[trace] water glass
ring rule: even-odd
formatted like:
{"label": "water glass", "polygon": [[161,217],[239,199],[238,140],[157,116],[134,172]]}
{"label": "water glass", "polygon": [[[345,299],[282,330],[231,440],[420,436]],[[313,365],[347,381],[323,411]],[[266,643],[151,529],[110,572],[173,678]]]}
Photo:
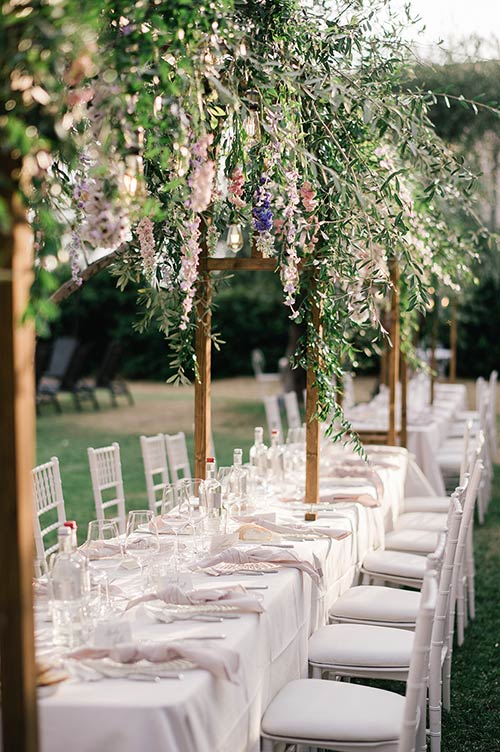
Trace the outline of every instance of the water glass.
{"label": "water glass", "polygon": [[137,560],[141,570],[141,579],[144,587],[144,569],[159,552],[160,546],[157,526],[155,517],[152,511],[148,510],[136,510],[128,513],[126,525],[125,546],[125,551],[128,555]]}

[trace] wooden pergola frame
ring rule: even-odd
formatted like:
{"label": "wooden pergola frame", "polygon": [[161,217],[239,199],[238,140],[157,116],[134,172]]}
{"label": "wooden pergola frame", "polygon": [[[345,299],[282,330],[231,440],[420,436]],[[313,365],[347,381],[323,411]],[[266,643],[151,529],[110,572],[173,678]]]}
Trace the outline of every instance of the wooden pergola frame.
{"label": "wooden pergola frame", "polygon": [[[209,257],[204,247],[200,259],[200,273],[198,289],[197,325],[196,332],[196,353],[198,376],[195,382],[194,462],[195,478],[205,478],[206,457],[210,455],[211,427],[211,312],[210,307],[212,292],[210,273],[220,271],[275,271],[278,263],[272,258],[262,258],[252,246],[251,258],[223,258]],[[406,422],[407,404],[407,368],[400,351],[400,311],[399,270],[396,260],[390,263],[390,276],[392,285],[390,338],[392,345],[388,358],[389,384],[389,424],[388,431],[361,432],[359,437],[367,443],[382,443],[394,445],[399,441],[405,447],[407,436]],[[312,366],[307,370],[306,397],[306,458],[305,503],[316,505],[319,501],[320,432],[319,422],[316,417],[317,393],[315,372]],[[400,375],[402,380],[401,429],[397,429],[396,402],[396,393]],[[313,323],[318,332],[320,327],[320,310],[316,305],[313,309]],[[313,508],[305,514],[308,520],[316,519],[316,513]]]}

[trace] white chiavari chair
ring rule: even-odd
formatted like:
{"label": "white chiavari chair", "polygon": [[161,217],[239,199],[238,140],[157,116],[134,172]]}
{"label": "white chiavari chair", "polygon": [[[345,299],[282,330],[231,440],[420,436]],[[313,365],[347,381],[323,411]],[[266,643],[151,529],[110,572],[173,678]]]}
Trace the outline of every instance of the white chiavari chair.
{"label": "white chiavari chair", "polygon": [[[50,536],[66,521],[65,509],[58,458],[54,456],[48,462],[35,467],[32,471],[32,476],[34,513],[33,517],[36,554],[36,562],[35,567],[37,576],[41,575],[47,558],[52,553],[57,552],[58,545],[54,535]],[[42,527],[42,518],[49,520],[54,520]],[[50,537],[54,538],[54,542],[50,543]]]}
{"label": "white chiavari chair", "polygon": [[301,427],[302,423],[300,413],[299,405],[296,392],[292,391],[284,394],[284,400],[288,429],[297,429]]}
{"label": "white chiavari chair", "polygon": [[269,435],[270,437],[273,430],[277,429],[279,432],[279,442],[283,442],[283,428],[281,418],[278,396],[276,395],[269,395],[264,398],[264,402]]}
{"label": "white chiavari chair", "polygon": [[[313,677],[321,678],[325,670],[336,677],[353,677],[407,681],[413,646],[413,634],[406,630],[380,626],[345,624],[333,624],[319,629],[309,640],[309,660]],[[445,544],[444,559],[440,567],[439,590],[432,636],[429,682],[429,699],[431,746],[432,752],[439,752],[441,733],[441,683],[446,649],[448,616],[451,609],[450,595],[453,569],[463,512],[459,492],[455,492],[452,497],[449,529]],[[431,560],[426,562],[428,568],[433,568],[433,562],[440,562],[440,552],[436,551]]]}
{"label": "white chiavari chair", "polygon": [[119,444],[115,441],[112,445],[95,449],[91,447],[87,449],[97,520],[106,520],[106,510],[116,508],[111,518],[117,521],[120,532],[125,533],[125,502]]}
{"label": "white chiavari chair", "polygon": [[262,752],[272,752],[275,743],[304,745],[318,749],[326,749],[338,752],[411,752],[425,750],[425,704],[431,637],[437,600],[437,573],[431,569],[426,575],[419,599],[418,614],[405,697],[385,690],[355,684],[315,679],[300,679],[287,684],[271,702],[263,716],[261,728]]}
{"label": "white chiavari chair", "polygon": [[165,437],[162,433],[152,436],[140,435],[140,442],[144,468],[148,500],[150,510],[156,515],[161,508],[163,491],[164,486],[169,483],[169,478],[167,461]]}
{"label": "white chiavari chair", "polygon": [[165,441],[171,478],[174,483],[182,478],[187,478],[191,477],[191,471],[187,449],[186,440],[184,432],[180,432],[176,434],[165,434]]}

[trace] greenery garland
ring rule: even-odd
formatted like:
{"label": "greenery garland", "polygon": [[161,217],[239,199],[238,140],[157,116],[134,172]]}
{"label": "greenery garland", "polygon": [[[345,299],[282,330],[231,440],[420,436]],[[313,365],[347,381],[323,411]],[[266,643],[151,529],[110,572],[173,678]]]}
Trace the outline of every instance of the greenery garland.
{"label": "greenery garland", "polygon": [[[401,86],[407,78],[407,55],[399,23],[390,20],[377,32],[377,21],[386,1],[338,0],[333,9],[326,2],[302,3],[297,0],[215,0],[202,6],[179,0],[103,1],[97,13],[69,0],[22,3],[4,1],[0,42],[12,53],[4,63],[2,98],[5,111],[0,120],[3,148],[20,161],[11,186],[22,193],[32,213],[42,295],[42,315],[52,313],[44,295],[51,284],[43,261],[65,239],[76,285],[81,282],[81,263],[92,249],[106,249],[114,258],[112,270],[121,289],[131,280],[143,282],[139,300],[143,313],[139,328],[155,322],[172,344],[175,380],[185,381],[196,368],[193,347],[200,253],[228,252],[226,237],[230,226],[239,242],[245,235],[262,255],[275,257],[291,319],[305,326],[293,363],[315,369],[319,391],[318,414],[322,420],[340,420],[340,434],[348,430],[337,403],[333,379],[342,377],[344,362],[355,357],[353,342],[356,333],[369,327],[376,337],[384,334],[382,310],[390,285],[388,266],[393,259],[400,265],[405,311],[426,307],[431,279],[459,290],[474,256],[478,236],[450,220],[454,213],[475,213],[468,194],[474,177],[436,135],[426,114],[433,97]],[[321,329],[313,327],[313,308],[320,308]],[[8,223],[5,207],[0,206],[0,219]]]}

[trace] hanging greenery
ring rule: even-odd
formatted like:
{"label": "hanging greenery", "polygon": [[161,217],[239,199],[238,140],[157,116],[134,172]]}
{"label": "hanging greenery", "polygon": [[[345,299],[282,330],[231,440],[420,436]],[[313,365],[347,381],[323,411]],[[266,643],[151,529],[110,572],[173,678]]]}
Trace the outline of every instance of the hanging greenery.
{"label": "hanging greenery", "polygon": [[[428,119],[429,95],[404,89],[407,55],[399,23],[388,17],[382,26],[379,21],[386,2],[349,1],[302,3],[297,0],[215,0],[202,6],[178,0],[102,1],[98,15],[84,17],[71,1],[29,3],[33,15],[13,1],[4,5],[2,39],[13,53],[9,65],[9,111],[1,123],[8,149],[18,149],[23,164],[17,184],[32,210],[41,271],[44,254],[67,233],[74,285],[82,282],[83,263],[90,249],[107,249],[119,287],[141,280],[142,328],[155,321],[172,345],[176,380],[186,380],[193,366],[200,255],[233,252],[243,246],[243,235],[250,232],[254,254],[275,258],[291,320],[305,324],[294,362],[315,369],[319,391],[318,417],[323,420],[340,419],[341,432],[347,430],[332,385],[347,357],[353,359],[353,333],[368,326],[383,335],[381,308],[390,286],[389,265],[396,260],[400,266],[406,309],[424,308],[431,278],[459,290],[475,252],[475,233],[461,234],[449,220],[451,211],[474,213],[468,195],[473,179],[471,173],[438,139]],[[56,34],[67,37],[78,19],[78,34],[61,43],[64,55],[44,58],[46,45],[31,19],[42,12]],[[41,139],[24,140],[31,120]]]}

